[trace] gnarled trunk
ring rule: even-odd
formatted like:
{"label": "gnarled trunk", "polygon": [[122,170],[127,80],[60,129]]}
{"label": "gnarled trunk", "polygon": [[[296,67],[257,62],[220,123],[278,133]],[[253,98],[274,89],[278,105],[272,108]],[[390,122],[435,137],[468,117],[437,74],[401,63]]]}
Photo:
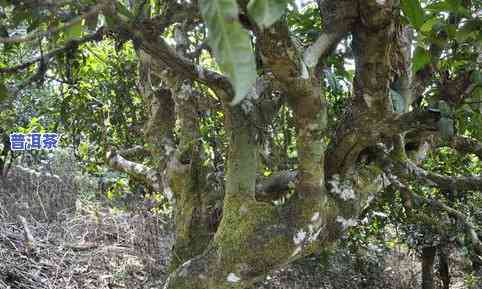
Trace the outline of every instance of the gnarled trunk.
{"label": "gnarled trunk", "polygon": [[434,263],[436,252],[436,247],[432,246],[428,247],[424,247],[422,250],[422,289],[434,289],[434,276],[433,271]]}

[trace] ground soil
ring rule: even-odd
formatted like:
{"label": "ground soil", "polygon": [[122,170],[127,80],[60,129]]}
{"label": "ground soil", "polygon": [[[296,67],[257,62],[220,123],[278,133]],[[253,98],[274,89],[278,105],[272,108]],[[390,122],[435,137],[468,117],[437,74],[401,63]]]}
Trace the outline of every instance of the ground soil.
{"label": "ground soil", "polygon": [[[76,208],[66,210],[59,214],[56,220],[48,223],[28,219],[28,228],[34,241],[30,244],[25,238],[25,228],[20,221],[11,218],[0,220],[0,289],[84,289],[131,288],[135,289],[160,288],[151,284],[159,284],[166,278],[170,249],[172,245],[172,229],[169,218],[144,212],[138,213],[128,213],[91,203],[77,203]],[[310,257],[271,274],[262,282],[256,284],[256,289],[327,289],[360,288],[387,289],[420,288],[420,267],[417,257],[399,249],[388,253],[383,259],[370,258],[369,253],[355,259],[353,253],[339,248],[327,255]],[[452,288],[469,288],[464,285],[463,276],[455,274]]]}

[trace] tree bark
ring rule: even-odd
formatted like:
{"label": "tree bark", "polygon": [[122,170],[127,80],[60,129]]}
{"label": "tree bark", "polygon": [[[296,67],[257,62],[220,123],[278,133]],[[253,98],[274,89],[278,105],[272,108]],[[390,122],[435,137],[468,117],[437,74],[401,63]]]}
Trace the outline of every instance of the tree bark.
{"label": "tree bark", "polygon": [[422,250],[422,289],[434,289],[434,276],[433,271],[434,261],[436,253],[436,247],[430,246],[432,247],[424,247]]}
{"label": "tree bark", "polygon": [[450,289],[450,277],[449,256],[449,250],[446,237],[445,236],[442,240],[441,245],[440,243],[438,252],[439,270],[439,275],[442,282],[442,288],[445,289]]}
{"label": "tree bark", "polygon": [[171,272],[189,259],[202,253],[207,247],[213,236],[219,222],[217,211],[220,207],[219,203],[223,197],[210,188],[207,182],[207,173],[210,168],[203,164],[202,155],[204,154],[199,132],[198,112],[196,108],[196,97],[191,81],[179,81],[175,93],[176,110],[177,118],[180,128],[178,135],[180,141],[176,155],[171,161],[169,177],[171,186],[175,195],[176,204],[175,211],[175,238],[170,267]]}

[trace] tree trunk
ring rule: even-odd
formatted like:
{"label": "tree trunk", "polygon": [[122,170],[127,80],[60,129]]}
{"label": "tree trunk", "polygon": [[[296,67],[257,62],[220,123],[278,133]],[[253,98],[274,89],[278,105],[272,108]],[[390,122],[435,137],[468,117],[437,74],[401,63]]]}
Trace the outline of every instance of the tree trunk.
{"label": "tree trunk", "polygon": [[213,238],[218,222],[216,210],[219,206],[217,202],[222,201],[222,197],[209,187],[206,176],[209,168],[204,165],[201,157],[204,153],[200,139],[198,114],[194,92],[192,85],[189,81],[178,81],[177,88],[173,94],[175,98],[177,119],[180,126],[178,137],[180,142],[175,157],[171,162],[170,169],[170,183],[176,199],[175,214],[175,238],[170,267],[170,271],[172,271],[191,258],[202,253]]}
{"label": "tree trunk", "polygon": [[442,282],[442,288],[445,289],[449,289],[450,287],[450,276],[449,259],[449,255],[448,248],[445,244],[445,246],[441,246],[438,251],[439,265],[439,275]]}
{"label": "tree trunk", "polygon": [[[147,120],[144,130],[145,136],[151,156],[155,161],[157,169],[161,175],[168,175],[164,183],[164,191],[172,191],[174,196],[175,239],[171,255],[170,272],[191,258],[202,253],[212,239],[219,220],[218,205],[223,196],[210,189],[206,181],[207,167],[203,165],[201,158],[203,151],[199,133],[199,124],[195,91],[193,90],[192,83],[179,78],[169,73],[159,74],[160,68],[153,65],[152,58],[140,49],[138,53],[141,61],[140,73],[142,82],[143,95],[147,110]],[[177,120],[180,126],[177,137],[179,144],[174,150],[174,134],[175,120]]]}
{"label": "tree trunk", "polygon": [[422,289],[434,289],[434,278],[433,273],[434,261],[436,253],[436,247],[424,247],[422,250]]}
{"label": "tree trunk", "polygon": [[[287,36],[289,32],[281,22],[271,28],[259,32],[256,39],[257,45],[261,51],[264,63],[270,66],[273,74],[282,85],[295,119],[298,172],[294,194],[281,206],[275,206],[270,203],[257,201],[255,197],[258,150],[263,131],[260,127],[259,116],[265,114],[259,101],[270,101],[274,94],[269,91],[265,93],[258,91],[258,84],[239,105],[233,107],[225,102],[225,119],[229,142],[227,162],[223,216],[213,240],[204,252],[184,263],[171,273],[164,289],[247,288],[271,271],[304,256],[318,251],[321,247],[335,242],[348,228],[357,224],[357,215],[370,199],[368,195],[376,190],[359,190],[355,183],[364,176],[354,176],[349,173],[330,179],[331,191],[327,190],[325,178],[325,136],[327,125],[327,111],[326,100],[321,86],[322,80],[313,67],[303,67],[296,47]],[[365,30],[357,30],[358,40],[361,46],[375,47],[373,54],[358,53],[357,66],[358,84],[365,92],[357,97],[365,99],[370,110],[369,116],[374,118],[391,111],[391,103],[388,95],[389,73],[388,43],[393,32],[391,5],[381,6],[375,1],[371,1],[363,17],[370,18],[375,14],[380,21],[368,21]],[[374,41],[382,41],[384,45],[373,45]],[[360,52],[367,47],[358,47]],[[374,83],[374,79],[383,77]]]}

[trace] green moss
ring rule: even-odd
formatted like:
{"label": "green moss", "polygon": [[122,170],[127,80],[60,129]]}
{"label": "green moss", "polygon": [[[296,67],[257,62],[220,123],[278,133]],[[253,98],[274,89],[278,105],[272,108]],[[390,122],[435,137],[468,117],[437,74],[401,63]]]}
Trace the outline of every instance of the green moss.
{"label": "green moss", "polygon": [[[215,244],[220,249],[218,253],[222,261],[222,267],[228,272],[233,272],[240,276],[246,276],[255,275],[261,273],[286,259],[291,253],[292,241],[286,234],[286,228],[280,227],[280,223],[278,214],[275,208],[268,204],[260,202],[254,200],[248,201],[238,197],[231,197],[226,199],[224,208],[225,214],[215,237]],[[249,264],[249,267],[238,265],[240,264]],[[279,231],[277,235],[275,231]]]}

